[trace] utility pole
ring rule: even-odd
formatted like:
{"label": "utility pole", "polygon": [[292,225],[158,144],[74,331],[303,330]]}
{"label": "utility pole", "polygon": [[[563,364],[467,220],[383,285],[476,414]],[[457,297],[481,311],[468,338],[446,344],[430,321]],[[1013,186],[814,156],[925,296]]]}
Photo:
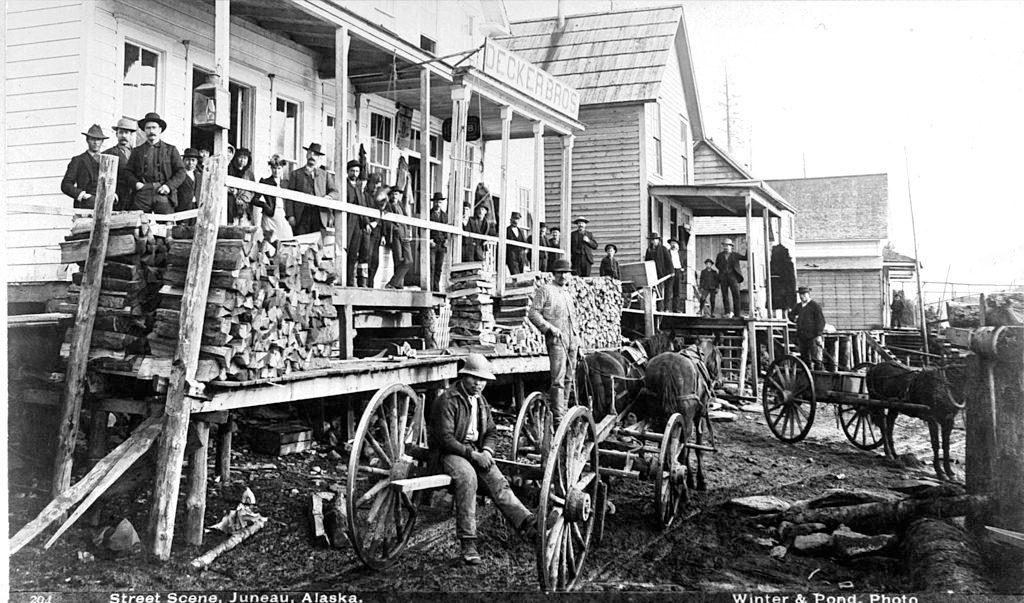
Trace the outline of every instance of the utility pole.
{"label": "utility pole", "polygon": [[[914,245],[915,267],[917,288],[923,345],[923,349],[926,354],[930,353],[928,337],[928,330],[921,281],[921,266],[916,233],[916,223],[913,206],[911,188],[911,176],[909,170],[909,161],[906,147],[904,147],[905,157],[905,165],[908,193],[908,202],[910,210]],[[925,360],[927,364],[927,356]]]}

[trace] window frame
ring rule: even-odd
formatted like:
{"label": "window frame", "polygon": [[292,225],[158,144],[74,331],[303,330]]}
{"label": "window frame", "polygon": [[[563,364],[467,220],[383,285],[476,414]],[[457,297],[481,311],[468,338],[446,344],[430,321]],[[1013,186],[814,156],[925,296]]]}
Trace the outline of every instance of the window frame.
{"label": "window frame", "polygon": [[[370,148],[367,156],[368,172],[381,174],[381,183],[386,184],[392,181],[391,172],[392,174],[391,159],[396,145],[394,128],[395,124],[394,117],[371,109],[369,120]],[[387,126],[386,139],[376,137],[374,125],[375,118],[379,120],[386,120]],[[381,156],[381,150],[385,148],[377,145],[386,143],[386,156]],[[384,163],[374,160],[384,158]]]}
{"label": "window frame", "polygon": [[[302,123],[304,108],[302,102],[285,95],[274,93],[274,109],[271,118],[271,123],[272,137],[271,142],[271,153],[279,153],[286,160],[294,164],[300,164],[304,163],[303,157],[300,152],[302,135]],[[288,155],[288,149],[284,148],[278,151],[276,138],[277,132],[274,126],[274,121],[276,114],[280,112],[277,107],[280,102],[296,106],[295,127],[293,146],[291,150],[292,156]],[[285,118],[287,121],[287,106],[286,104]]]}
{"label": "window frame", "polygon": [[651,129],[651,133],[654,144],[654,173],[660,177],[664,172],[663,157],[661,107],[660,99],[652,103]]}
{"label": "window frame", "polygon": [[[157,45],[140,41],[139,37],[131,35],[126,35],[121,39],[120,66],[120,117],[136,120],[143,118],[148,112],[154,111],[159,113],[163,111],[166,71],[161,65],[166,65],[167,51],[159,49]],[[126,59],[127,48],[128,44],[140,50],[140,62],[142,50],[155,55],[157,60],[154,87],[154,106],[149,110],[139,115],[127,115],[126,110],[126,93],[125,93],[128,63]]]}

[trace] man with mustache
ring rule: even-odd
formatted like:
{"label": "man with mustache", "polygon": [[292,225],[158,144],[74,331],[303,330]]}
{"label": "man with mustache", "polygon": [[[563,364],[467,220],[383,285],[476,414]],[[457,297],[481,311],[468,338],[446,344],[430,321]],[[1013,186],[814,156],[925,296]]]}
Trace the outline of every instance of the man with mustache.
{"label": "man with mustache", "polygon": [[[333,175],[329,174],[320,164],[324,155],[318,142],[302,148],[306,151],[306,163],[304,167],[293,171],[288,182],[289,189],[315,196],[338,200],[340,196]],[[333,212],[299,202],[286,200],[285,213],[295,235],[318,232],[332,225]]]}

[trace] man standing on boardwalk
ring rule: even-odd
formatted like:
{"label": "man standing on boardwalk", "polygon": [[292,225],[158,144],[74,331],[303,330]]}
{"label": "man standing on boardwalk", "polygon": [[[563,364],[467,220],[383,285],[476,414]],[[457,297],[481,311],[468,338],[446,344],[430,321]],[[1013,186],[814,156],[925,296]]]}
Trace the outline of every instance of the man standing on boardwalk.
{"label": "man standing on boardwalk", "polygon": [[117,138],[117,145],[104,150],[102,154],[118,156],[117,181],[116,191],[117,199],[115,205],[115,210],[128,210],[133,207],[132,196],[132,189],[126,178],[126,167],[132,154],[137,128],[136,122],[122,117],[114,127],[114,131]]}
{"label": "man standing on boardwalk", "polygon": [[[318,142],[302,148],[306,151],[306,162],[305,166],[292,172],[289,179],[288,189],[315,196],[338,200],[339,196],[334,177],[319,165],[324,155]],[[286,215],[295,235],[319,232],[330,225],[323,220],[321,216],[332,217],[334,212],[322,211],[320,207],[286,200],[285,207]]]}
{"label": "man standing on boardwalk", "polygon": [[160,214],[169,214],[174,212],[177,205],[177,189],[186,176],[185,166],[176,147],[161,140],[162,134],[166,127],[166,123],[156,112],[150,112],[137,123],[144,132],[148,141],[133,151],[126,167],[126,180],[134,190],[133,209]]}
{"label": "man standing on boardwalk", "polygon": [[[511,275],[519,274],[523,272],[526,264],[526,248],[512,245],[507,245],[506,250],[506,265]],[[507,228],[506,233],[506,237],[507,241],[512,241],[519,242],[524,244],[528,242],[528,238],[524,230],[518,226],[521,215],[519,212],[511,212],[510,224]]]}
{"label": "man standing on boardwalk", "polygon": [[99,162],[100,148],[107,137],[98,124],[93,124],[84,134],[87,144],[87,150],[81,154],[73,157],[69,163],[61,183],[61,191],[74,200],[74,208],[92,209],[95,204],[95,198],[99,175]]}
{"label": "man standing on boardwalk", "polygon": [[558,259],[553,262],[552,271],[555,282],[538,284],[528,316],[533,325],[544,334],[550,366],[550,376],[549,407],[554,418],[554,426],[558,424],[567,411],[567,399],[574,381],[578,349],[578,341],[574,333],[574,326],[576,322],[576,309],[571,295],[566,286],[571,278],[572,267],[568,260]]}
{"label": "man standing on boardwalk", "polygon": [[744,280],[740,266],[740,261],[747,259],[746,255],[742,255],[733,251],[733,239],[725,238],[721,245],[722,249],[716,257],[715,265],[719,273],[720,286],[723,297],[723,317],[728,318],[741,315],[740,298],[740,291],[739,286]]}
{"label": "man standing on boardwalk", "polygon": [[572,232],[571,237],[570,245],[572,265],[572,270],[575,275],[582,277],[589,277],[593,261],[593,250],[598,249],[598,244],[591,234],[587,229],[588,219],[584,217],[580,217],[573,221],[578,230]]}
{"label": "man standing on boardwalk", "polygon": [[661,236],[656,232],[651,232],[648,238],[649,245],[644,257],[644,261],[655,261],[656,273],[660,283],[657,287],[658,291],[661,295],[661,299],[657,302],[657,308],[660,312],[665,310],[668,293],[668,281],[663,279],[668,276],[672,275],[674,270],[669,250],[661,242]]}
{"label": "man standing on boardwalk", "polygon": [[[718,272],[716,271],[713,259],[707,258],[705,261],[705,267],[701,272],[699,278],[700,300],[701,314],[706,316],[713,317],[715,311],[717,292],[720,285]],[[709,306],[705,306],[710,297]]]}
{"label": "man standing on boardwalk", "polygon": [[[356,268],[358,258],[365,232],[365,225],[369,223],[369,218],[349,212],[346,216],[347,232],[346,267],[346,286],[351,287],[356,286],[357,279]],[[365,193],[362,187],[362,183],[359,179],[361,168],[358,160],[353,159],[348,161],[346,165],[346,203],[366,207]]]}
{"label": "man standing on boardwalk", "polygon": [[[440,278],[447,252],[448,233],[441,231],[431,231],[430,236],[431,262],[431,291],[440,292]],[[442,202],[447,199],[440,192],[435,192],[431,198],[432,207],[430,213],[430,221],[442,224],[448,224],[448,216],[446,211],[442,209]]]}

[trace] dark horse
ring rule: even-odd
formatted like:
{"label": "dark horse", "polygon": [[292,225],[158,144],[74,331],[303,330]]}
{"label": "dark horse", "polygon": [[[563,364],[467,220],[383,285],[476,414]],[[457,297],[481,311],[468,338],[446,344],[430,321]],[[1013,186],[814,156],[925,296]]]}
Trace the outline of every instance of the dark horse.
{"label": "dark horse", "polygon": [[595,421],[599,421],[610,412],[619,411],[640,392],[643,386],[644,368],[648,360],[664,352],[675,351],[673,335],[666,333],[659,333],[650,337],[635,341],[617,351],[599,351],[588,354],[578,363],[576,371],[576,380],[580,402],[591,409]]}
{"label": "dark horse", "polygon": [[[872,420],[882,427],[885,454],[888,459],[896,459],[893,437],[893,427],[900,412],[927,421],[933,453],[933,466],[938,479],[954,479],[950,464],[949,439],[957,412],[965,406],[958,401],[943,369],[932,369],[913,370],[893,362],[885,362],[873,366],[868,370],[866,379],[869,395],[872,399],[917,404],[928,408],[911,410],[882,409],[872,412]],[[940,432],[943,457],[941,465],[939,456]]]}
{"label": "dark horse", "polygon": [[[711,339],[702,339],[698,345],[689,347],[680,352],[668,352],[657,355],[647,363],[641,402],[637,407],[637,415],[648,420],[652,431],[663,432],[672,413],[680,413],[683,418],[683,428],[682,441],[686,443],[694,432],[696,444],[703,444],[703,424],[701,419],[706,417],[708,405],[721,378],[721,353]],[[702,452],[697,450],[696,488],[703,491],[706,487],[702,467]],[[692,476],[689,470],[689,454],[685,453],[688,487],[693,487]]]}

